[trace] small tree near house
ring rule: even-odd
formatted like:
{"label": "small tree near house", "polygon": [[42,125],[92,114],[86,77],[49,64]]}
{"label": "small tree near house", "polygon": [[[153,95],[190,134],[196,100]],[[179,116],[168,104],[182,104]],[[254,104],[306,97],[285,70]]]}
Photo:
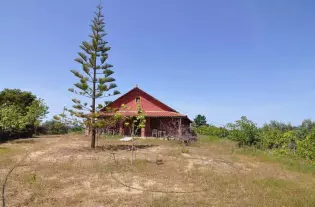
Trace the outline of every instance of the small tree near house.
{"label": "small tree near house", "polygon": [[73,109],[69,110],[70,113],[75,116],[81,118],[86,118],[92,132],[91,147],[95,149],[96,132],[96,128],[100,127],[100,126],[104,120],[98,119],[99,115],[97,110],[103,108],[105,104],[97,104],[96,101],[101,98],[108,97],[119,94],[120,91],[114,90],[117,86],[114,82],[116,81],[112,76],[114,72],[111,68],[113,67],[112,65],[107,63],[109,47],[106,45],[109,43],[104,40],[106,34],[104,30],[105,25],[104,21],[104,17],[102,13],[102,6],[99,5],[92,21],[91,28],[92,33],[89,36],[91,41],[83,41],[80,47],[82,51],[78,53],[79,57],[74,60],[82,66],[81,71],[71,70],[74,75],[79,78],[79,82],[73,85],[77,88],[70,88],[69,91],[81,96],[85,101],[75,99],[71,99],[74,103]]}
{"label": "small tree near house", "polygon": [[[134,150],[134,138],[139,131],[140,130],[143,128],[145,128],[146,120],[146,115],[139,104],[137,104],[136,113],[136,114],[132,116],[129,116],[121,117],[118,112],[116,115],[116,119],[118,114],[123,121],[125,126],[130,126],[131,130],[132,144],[131,152],[132,150],[131,161],[131,165],[133,164]],[[123,103],[122,108],[126,109],[127,108]]]}

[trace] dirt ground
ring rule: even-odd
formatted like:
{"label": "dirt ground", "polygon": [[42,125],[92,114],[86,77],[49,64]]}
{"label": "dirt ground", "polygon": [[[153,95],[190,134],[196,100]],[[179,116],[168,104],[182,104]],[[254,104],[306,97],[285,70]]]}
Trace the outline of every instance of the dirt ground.
{"label": "dirt ground", "polygon": [[207,143],[196,143],[187,147],[174,141],[143,139],[136,140],[137,149],[134,154],[135,158],[132,167],[130,162],[131,153],[129,144],[116,139],[102,138],[98,140],[98,148],[94,150],[90,148],[90,138],[81,135],[74,134],[62,136],[46,136],[30,139],[22,139],[9,142],[0,145],[0,171],[1,183],[3,183],[9,171],[14,168],[7,181],[5,191],[6,206],[93,206],[97,207],[108,206],[315,206],[315,174],[288,170],[283,167],[281,163],[267,162],[253,156],[238,153],[233,143],[229,141],[219,141]]}

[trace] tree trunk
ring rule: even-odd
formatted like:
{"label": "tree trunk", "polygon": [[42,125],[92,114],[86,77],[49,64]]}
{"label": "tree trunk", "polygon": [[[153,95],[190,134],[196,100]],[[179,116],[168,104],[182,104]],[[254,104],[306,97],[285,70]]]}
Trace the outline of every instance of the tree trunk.
{"label": "tree trunk", "polygon": [[134,150],[134,142],[135,130],[134,126],[135,128],[133,121],[132,123],[132,135],[131,133],[132,137],[132,145],[131,152],[132,150],[131,159],[131,167],[133,164]]}
{"label": "tree trunk", "polygon": [[93,126],[92,133],[92,137],[91,144],[91,148],[95,148],[96,132],[96,131]]}
{"label": "tree trunk", "polygon": [[[92,133],[91,148],[95,148],[96,133],[95,124],[95,118],[93,117],[95,112],[95,107],[96,103],[95,105],[96,97],[95,98],[96,94],[96,90],[95,92],[96,86],[96,68],[94,68],[93,81],[93,89],[92,106],[92,123],[91,125],[92,129]],[[96,66],[96,63],[95,64]]]}

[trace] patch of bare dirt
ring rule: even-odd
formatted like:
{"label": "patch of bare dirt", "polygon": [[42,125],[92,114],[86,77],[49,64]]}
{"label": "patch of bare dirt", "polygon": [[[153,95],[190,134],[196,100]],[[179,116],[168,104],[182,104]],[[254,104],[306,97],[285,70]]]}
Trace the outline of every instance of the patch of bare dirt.
{"label": "patch of bare dirt", "polygon": [[[220,206],[250,206],[254,203],[261,202],[263,207],[278,204],[288,204],[283,200],[276,204],[274,197],[281,198],[281,190],[273,191],[273,184],[276,189],[281,187],[283,181],[272,183],[267,180],[275,178],[294,183],[298,186],[302,186],[299,192],[303,192],[303,197],[308,195],[308,204],[312,204],[311,187],[315,183],[314,179],[302,174],[285,171],[277,165],[259,162],[245,156],[232,155],[229,145],[219,145],[213,144],[187,147],[186,153],[182,153],[183,146],[170,141],[137,140],[137,149],[134,153],[134,159],[133,166],[130,165],[131,153],[131,146],[116,140],[99,139],[99,146],[95,149],[90,149],[90,139],[81,135],[67,135],[65,136],[47,136],[36,138],[34,142],[6,143],[3,147],[8,148],[8,153],[0,158],[0,175],[3,176],[22,157],[29,152],[28,156],[22,164],[14,170],[10,178],[6,192],[7,206],[160,206]],[[302,195],[292,190],[285,194],[296,193],[295,201]],[[266,184],[260,185],[257,179],[267,179]],[[283,187],[283,191],[289,190]],[[269,194],[265,192],[273,192]]]}

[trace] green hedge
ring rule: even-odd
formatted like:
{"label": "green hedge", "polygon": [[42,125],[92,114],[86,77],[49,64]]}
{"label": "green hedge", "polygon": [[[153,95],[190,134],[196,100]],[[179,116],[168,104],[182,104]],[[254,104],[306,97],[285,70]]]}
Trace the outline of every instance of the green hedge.
{"label": "green hedge", "polygon": [[194,129],[196,133],[201,134],[199,135],[213,136],[221,138],[227,137],[229,135],[229,131],[226,129],[222,127],[217,127],[213,125],[206,125],[208,126],[203,126],[197,127]]}

